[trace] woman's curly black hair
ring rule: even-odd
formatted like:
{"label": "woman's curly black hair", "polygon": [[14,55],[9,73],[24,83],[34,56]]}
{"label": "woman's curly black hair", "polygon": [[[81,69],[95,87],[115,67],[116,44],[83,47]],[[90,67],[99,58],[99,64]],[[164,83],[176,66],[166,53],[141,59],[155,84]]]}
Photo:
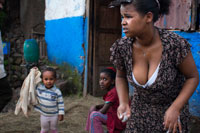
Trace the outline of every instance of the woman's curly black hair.
{"label": "woman's curly black hair", "polygon": [[152,12],[154,16],[153,21],[156,22],[160,16],[164,15],[169,13],[169,8],[171,4],[171,0],[115,0],[111,2],[109,6],[112,7],[118,6],[122,4],[133,4],[133,5],[137,11],[143,15],[144,15],[149,12]]}

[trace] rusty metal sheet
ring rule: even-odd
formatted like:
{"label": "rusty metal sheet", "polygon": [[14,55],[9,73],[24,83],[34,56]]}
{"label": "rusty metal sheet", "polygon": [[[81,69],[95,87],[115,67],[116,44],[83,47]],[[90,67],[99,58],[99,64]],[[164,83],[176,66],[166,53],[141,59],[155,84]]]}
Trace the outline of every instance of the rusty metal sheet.
{"label": "rusty metal sheet", "polygon": [[190,29],[191,25],[191,14],[192,0],[172,0],[172,3],[170,7],[170,11],[168,15],[165,15],[160,18],[155,24],[156,26],[167,29],[176,30],[182,30],[186,31]]}

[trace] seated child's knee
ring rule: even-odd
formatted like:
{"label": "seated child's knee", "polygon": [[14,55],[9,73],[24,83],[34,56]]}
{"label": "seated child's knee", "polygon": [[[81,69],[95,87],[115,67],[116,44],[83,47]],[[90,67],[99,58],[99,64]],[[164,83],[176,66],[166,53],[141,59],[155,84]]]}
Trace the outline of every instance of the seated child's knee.
{"label": "seated child's knee", "polygon": [[97,111],[93,111],[90,115],[90,119],[93,120],[100,120],[98,118],[101,114],[101,113]]}

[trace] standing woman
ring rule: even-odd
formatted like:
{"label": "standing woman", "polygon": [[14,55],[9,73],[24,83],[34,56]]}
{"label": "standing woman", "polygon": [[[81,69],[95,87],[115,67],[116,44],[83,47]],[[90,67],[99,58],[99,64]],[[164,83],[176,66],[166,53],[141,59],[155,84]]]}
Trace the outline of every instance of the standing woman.
{"label": "standing woman", "polygon": [[[120,106],[118,108],[118,117],[122,119],[126,115],[129,119],[126,128],[126,132],[137,133],[156,132],[177,132],[177,130],[184,133],[188,132],[188,124],[190,116],[189,111],[188,100],[195,90],[199,81],[198,72],[190,50],[190,44],[183,38],[172,32],[155,27],[154,24],[160,16],[168,13],[170,4],[170,0],[119,0],[111,3],[112,6],[121,5],[120,11],[123,18],[121,24],[124,32],[126,36],[116,41],[111,48],[111,60],[117,69],[116,82],[116,86],[120,102]],[[131,105],[129,108],[128,89],[128,82],[135,88]]]}

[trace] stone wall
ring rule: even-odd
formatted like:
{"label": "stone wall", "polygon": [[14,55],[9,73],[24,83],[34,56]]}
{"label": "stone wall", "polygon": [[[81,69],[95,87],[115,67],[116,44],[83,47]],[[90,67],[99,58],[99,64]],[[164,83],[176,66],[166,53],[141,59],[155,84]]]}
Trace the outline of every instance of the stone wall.
{"label": "stone wall", "polygon": [[11,43],[10,44],[10,53],[6,55],[5,56],[5,65],[8,76],[8,78],[10,82],[10,84],[13,89],[17,88],[21,86],[23,81],[26,76],[24,72],[26,70],[22,69],[25,68],[22,66],[23,62],[23,50],[24,36],[21,30],[19,20],[17,20],[11,24],[11,26],[8,31],[4,33],[3,37],[3,41]]}
{"label": "stone wall", "polygon": [[31,0],[27,2],[27,0],[7,0],[4,5],[4,9],[3,10],[6,15],[6,17],[4,20],[3,26],[1,27],[2,35],[2,40],[5,42],[9,42],[10,44],[10,53],[6,55],[5,56],[5,67],[8,75],[8,79],[10,82],[10,86],[14,89],[21,87],[22,84],[24,80],[27,75],[27,70],[25,66],[25,64],[23,52],[23,47],[25,39],[35,38],[37,40],[44,40],[44,34],[43,37],[39,36],[31,36],[35,33],[44,33],[44,11],[45,3],[44,1],[36,0]]}
{"label": "stone wall", "polygon": [[22,30],[24,34],[25,39],[30,39],[31,35],[33,31],[41,33],[44,33],[45,28],[44,25],[44,19],[45,5],[45,1],[43,0],[20,0],[20,21]]}

